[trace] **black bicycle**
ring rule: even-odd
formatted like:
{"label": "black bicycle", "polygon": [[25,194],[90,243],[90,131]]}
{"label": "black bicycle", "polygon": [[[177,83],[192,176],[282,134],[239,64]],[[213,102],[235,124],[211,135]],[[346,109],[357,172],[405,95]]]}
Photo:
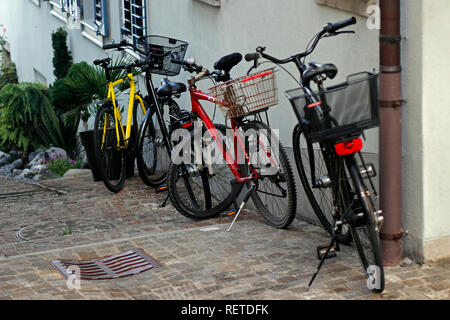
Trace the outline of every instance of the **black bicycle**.
{"label": "black bicycle", "polygon": [[[176,83],[169,81],[167,77],[179,74],[179,67],[169,62],[170,54],[175,52],[184,57],[188,44],[182,41],[164,37],[152,35],[138,39],[137,44],[131,44],[124,40],[118,43],[104,45],[102,49],[122,51],[129,47],[143,58],[125,66],[109,67],[110,58],[95,61],[95,63],[104,67],[108,78],[110,71],[123,69],[127,70],[127,80],[131,82],[132,93],[135,98],[133,116],[131,136],[135,138],[136,143],[131,143],[126,149],[126,155],[122,157],[121,173],[105,175],[105,183],[114,193],[121,190],[125,178],[125,162],[136,160],[139,174],[144,183],[152,187],[158,187],[165,182],[168,168],[167,163],[163,157],[170,157],[172,146],[170,139],[171,132],[181,127],[190,120],[189,113],[181,109],[173,98],[180,98],[181,93],[186,91],[186,86],[182,83]],[[145,73],[145,83],[148,95],[144,97],[136,90],[132,72],[139,68]],[[165,75],[159,88],[154,87],[152,80],[152,73]],[[103,114],[97,117],[99,132],[104,125]],[[167,125],[165,119],[165,106],[167,106],[170,119]],[[119,138],[126,141],[124,132],[118,130]],[[115,120],[114,112],[110,111],[111,115],[109,122]],[[97,137],[97,144],[100,144],[101,138]],[[167,148],[167,152],[161,152],[163,148]],[[111,106],[105,111],[114,110]],[[111,88],[117,83],[111,83]],[[108,136],[115,137],[114,133]]]}
{"label": "black bicycle", "polygon": [[[179,56],[184,57],[188,47],[188,43],[180,40],[160,36],[152,35],[138,39],[137,45],[139,52],[158,54],[158,58],[153,60],[148,66],[145,72],[145,82],[149,96],[145,97],[148,105],[148,112],[144,118],[137,140],[137,163],[140,176],[144,183],[152,187],[161,187],[159,190],[166,190],[166,186],[162,186],[166,181],[168,166],[173,146],[171,139],[172,132],[180,128],[183,128],[191,123],[192,119],[189,112],[180,108],[174,99],[179,97],[188,90],[183,83],[169,81],[167,77],[179,75],[181,67],[170,62],[171,57],[170,55],[175,53]],[[165,76],[161,81],[161,87],[155,88],[152,81],[152,74],[156,74]]]}
{"label": "black bicycle", "polygon": [[[298,121],[293,133],[293,144],[296,163],[303,187],[315,213],[325,229],[332,237],[331,244],[318,248],[318,256],[321,261],[309,285],[313,282],[325,259],[335,255],[335,251],[339,251],[339,243],[348,244],[353,240],[368,279],[368,287],[374,292],[381,293],[384,289],[384,271],[378,233],[383,220],[380,210],[376,210],[374,204],[377,194],[371,179],[376,175],[373,165],[366,164],[361,154],[362,144],[361,136],[364,130],[379,126],[377,74],[365,72],[349,76],[346,82],[328,87],[324,85],[325,80],[335,78],[339,69],[333,64],[305,63],[306,57],[312,53],[322,38],[336,36],[341,34],[354,33],[354,31],[337,31],[356,23],[355,17],[333,24],[329,23],[312,39],[305,52],[280,60],[265,53],[265,47],[258,47],[255,53],[247,54],[245,60],[254,62],[254,68],[258,66],[258,59],[262,57],[280,66],[291,62],[295,63],[300,73],[300,88],[287,91],[286,95],[290,100]],[[365,184],[365,179],[369,180],[371,191]],[[357,162],[355,154],[359,155],[360,166]],[[317,91],[311,88],[313,82],[317,87]]]}

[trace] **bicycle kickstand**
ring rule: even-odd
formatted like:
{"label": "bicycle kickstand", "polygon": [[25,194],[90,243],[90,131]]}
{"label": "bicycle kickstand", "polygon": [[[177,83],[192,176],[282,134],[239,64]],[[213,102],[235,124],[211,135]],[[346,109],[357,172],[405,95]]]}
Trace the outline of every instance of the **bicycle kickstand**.
{"label": "bicycle kickstand", "polygon": [[165,199],[161,205],[158,207],[163,208],[165,207],[167,202],[169,198],[169,194],[168,193]]}
{"label": "bicycle kickstand", "polygon": [[244,208],[251,196],[256,189],[256,184],[254,183],[252,183],[251,187],[248,189],[245,195],[237,213],[236,213],[234,218],[230,226],[227,230],[227,232],[231,231],[231,229],[238,217],[241,212]]}
{"label": "bicycle kickstand", "polygon": [[331,242],[327,249],[326,253],[323,255],[321,260],[318,266],[316,271],[312,277],[312,278],[309,283],[307,289],[308,291],[312,284],[319,272],[324,262],[328,257],[328,255],[333,246],[336,241],[336,235],[333,237]]}

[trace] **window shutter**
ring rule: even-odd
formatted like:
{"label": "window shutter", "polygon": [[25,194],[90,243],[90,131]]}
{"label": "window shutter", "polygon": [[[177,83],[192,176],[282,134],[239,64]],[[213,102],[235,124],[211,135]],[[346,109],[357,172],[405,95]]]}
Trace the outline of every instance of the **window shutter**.
{"label": "window shutter", "polygon": [[136,44],[138,39],[147,35],[146,28],[147,30],[146,13],[146,0],[123,0],[122,5],[123,3],[122,11],[123,9],[122,34],[132,39],[133,43]]}
{"label": "window shutter", "polygon": [[106,7],[107,5],[106,0],[95,0],[93,1],[94,9],[94,23],[97,27],[97,34],[100,35],[107,36],[108,34],[108,26],[107,11]]}

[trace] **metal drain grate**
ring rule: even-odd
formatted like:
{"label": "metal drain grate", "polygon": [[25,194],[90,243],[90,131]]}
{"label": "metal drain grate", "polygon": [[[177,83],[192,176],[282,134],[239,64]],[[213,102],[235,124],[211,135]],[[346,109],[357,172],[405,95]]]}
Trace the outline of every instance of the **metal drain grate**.
{"label": "metal drain grate", "polygon": [[115,279],[138,274],[161,266],[161,264],[155,259],[150,256],[141,249],[132,249],[122,253],[98,259],[86,260],[50,260],[49,262],[64,278],[68,279],[73,273],[68,273],[68,268],[72,266],[78,267],[80,271],[80,280],[96,280]]}

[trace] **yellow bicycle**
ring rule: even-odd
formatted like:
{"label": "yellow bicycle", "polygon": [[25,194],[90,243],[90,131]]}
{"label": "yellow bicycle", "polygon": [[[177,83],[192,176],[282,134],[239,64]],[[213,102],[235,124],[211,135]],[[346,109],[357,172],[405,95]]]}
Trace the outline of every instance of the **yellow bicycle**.
{"label": "yellow bicycle", "polygon": [[[125,180],[127,176],[133,175],[133,172],[128,172],[126,163],[130,161],[134,162],[135,156],[135,140],[141,121],[144,117],[147,110],[145,100],[137,91],[133,74],[133,68],[142,67],[149,64],[148,60],[143,61],[139,60],[133,63],[122,66],[118,66],[110,67],[111,58],[94,60],[94,64],[104,68],[108,85],[108,91],[107,98],[98,110],[95,118],[94,131],[94,146],[97,163],[99,170],[105,185],[110,191],[117,193],[123,188]],[[126,126],[122,125],[121,113],[118,105],[114,88],[126,81],[130,84],[129,99]],[[125,41],[115,44],[109,44],[102,47],[106,50],[111,49],[116,49],[121,50],[125,47],[131,46],[136,49],[133,45],[129,44]],[[110,72],[118,69],[127,71],[127,75],[123,78],[112,82]]]}

